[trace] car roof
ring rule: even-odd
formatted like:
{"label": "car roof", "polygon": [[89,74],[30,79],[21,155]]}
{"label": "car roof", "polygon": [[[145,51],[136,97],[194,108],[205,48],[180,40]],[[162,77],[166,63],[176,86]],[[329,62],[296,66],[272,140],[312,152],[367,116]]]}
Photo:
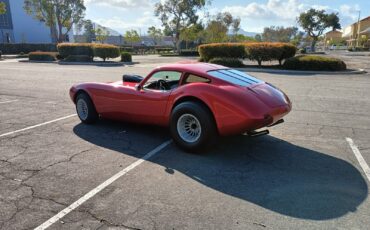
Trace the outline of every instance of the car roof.
{"label": "car roof", "polygon": [[219,65],[206,63],[193,61],[183,61],[185,62],[180,62],[172,64],[167,64],[159,67],[155,70],[176,70],[184,72],[191,72],[205,74],[209,71],[221,69],[227,69],[229,68]]}

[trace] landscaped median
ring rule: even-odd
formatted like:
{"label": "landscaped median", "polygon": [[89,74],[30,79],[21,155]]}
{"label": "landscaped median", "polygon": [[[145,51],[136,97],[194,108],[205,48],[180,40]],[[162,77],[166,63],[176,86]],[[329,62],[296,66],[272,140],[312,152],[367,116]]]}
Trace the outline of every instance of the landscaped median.
{"label": "landscaped median", "polygon": [[[62,43],[57,45],[58,52],[31,52],[29,55],[29,61],[37,61],[50,62],[59,60],[59,64],[71,64],[75,63],[92,64],[117,65],[122,65],[122,62],[113,61],[107,62],[106,59],[112,59],[120,57],[121,55],[119,47],[113,45],[92,43]],[[126,58],[122,61],[132,60],[131,55],[124,52],[123,56]],[[95,57],[101,58],[103,61],[94,60]]]}
{"label": "landscaped median", "polygon": [[[294,45],[287,43],[258,42],[260,43],[218,43],[201,45],[198,49],[199,51],[201,61],[232,67],[257,67],[262,69],[289,70],[314,71],[342,71],[346,70],[346,64],[341,60],[324,56],[312,55],[302,55],[296,56],[297,49]],[[248,59],[257,62],[259,66],[252,66],[244,65],[243,60]],[[262,66],[263,62],[268,62],[274,61],[280,65],[274,65]]]}

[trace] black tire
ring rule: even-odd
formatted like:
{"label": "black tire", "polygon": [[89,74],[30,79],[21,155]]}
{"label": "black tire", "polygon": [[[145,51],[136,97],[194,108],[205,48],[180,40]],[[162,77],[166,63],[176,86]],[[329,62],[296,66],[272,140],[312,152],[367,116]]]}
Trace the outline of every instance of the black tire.
{"label": "black tire", "polygon": [[[188,101],[189,102],[184,102],[176,106],[173,110],[171,114],[170,127],[171,134],[173,139],[176,144],[187,152],[198,153],[201,151],[207,150],[210,147],[216,142],[218,136],[215,122],[213,116],[207,107],[199,103]],[[199,135],[195,135],[199,138],[192,142],[189,142],[182,138],[179,130],[178,129],[178,121],[181,125],[181,119],[185,116],[189,116],[187,115],[194,116],[198,120],[201,128],[201,131]],[[181,129],[185,131],[187,129]]]}
{"label": "black tire", "polygon": [[[86,124],[90,124],[94,123],[98,120],[99,116],[91,99],[86,93],[81,93],[77,95],[76,102],[76,111],[80,120],[84,123]],[[86,107],[85,108],[87,112],[85,114],[78,108],[79,104],[80,103],[85,103]]]}

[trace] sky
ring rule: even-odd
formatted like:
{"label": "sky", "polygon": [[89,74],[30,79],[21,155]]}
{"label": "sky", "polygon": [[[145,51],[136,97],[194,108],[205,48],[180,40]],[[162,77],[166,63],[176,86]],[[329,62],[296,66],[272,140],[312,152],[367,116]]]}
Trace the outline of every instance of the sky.
{"label": "sky", "polygon": [[[297,26],[296,19],[300,12],[303,12],[310,8],[323,9],[329,12],[338,12],[342,28],[351,24],[357,21],[359,11],[361,11],[361,19],[370,16],[370,0],[295,0],[254,0],[250,1],[244,0],[213,0],[211,4],[206,6],[206,10],[212,15],[221,12],[230,12],[233,16],[237,16],[241,18],[241,27],[244,31],[261,33],[264,27],[275,26]],[[155,3],[166,0],[85,0],[86,6],[86,18],[117,31],[122,34],[127,30],[134,29],[139,31],[142,35],[146,34],[147,28],[151,26],[161,27],[161,22],[154,15],[154,7]],[[202,17],[204,11],[198,13]]]}

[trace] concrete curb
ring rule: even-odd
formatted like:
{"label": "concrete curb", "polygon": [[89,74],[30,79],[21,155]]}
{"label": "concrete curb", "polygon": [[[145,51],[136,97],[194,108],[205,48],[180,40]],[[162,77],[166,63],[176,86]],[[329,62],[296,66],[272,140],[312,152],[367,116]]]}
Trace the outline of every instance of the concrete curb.
{"label": "concrete curb", "polygon": [[30,63],[46,63],[51,64],[68,65],[84,65],[101,66],[105,66],[109,67],[116,66],[122,66],[126,63],[118,62],[81,62],[73,62],[55,61],[34,61],[24,60],[20,60],[17,62]]}
{"label": "concrete curb", "polygon": [[254,68],[234,68],[241,71],[250,72],[272,73],[275,74],[288,74],[307,75],[321,74],[328,75],[348,75],[361,74],[368,73],[363,69],[357,69],[341,71],[312,71],[292,70],[286,70],[274,69]]}

